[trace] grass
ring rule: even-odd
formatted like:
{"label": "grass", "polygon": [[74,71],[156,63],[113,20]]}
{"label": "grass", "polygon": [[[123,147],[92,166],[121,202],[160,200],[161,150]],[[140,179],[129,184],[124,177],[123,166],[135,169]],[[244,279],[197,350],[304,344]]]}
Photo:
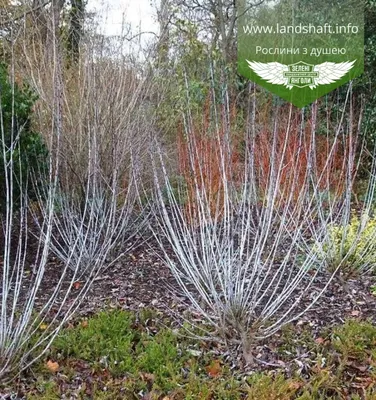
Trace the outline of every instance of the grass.
{"label": "grass", "polygon": [[[110,310],[98,314],[88,319],[67,326],[55,341],[49,353],[27,376],[27,400],[51,400],[65,398],[90,399],[159,400],[211,400],[215,399],[282,400],[297,399],[301,400],[318,399],[376,399],[376,327],[369,322],[350,320],[343,325],[328,329],[318,338],[314,338],[307,328],[297,332],[296,327],[285,328],[274,343],[276,357],[292,368],[259,371],[250,375],[232,370],[221,355],[221,351],[215,343],[210,345],[194,342],[157,323],[164,317],[148,310],[138,314],[117,310]],[[307,366],[303,370],[297,360],[302,352],[307,353]]]}

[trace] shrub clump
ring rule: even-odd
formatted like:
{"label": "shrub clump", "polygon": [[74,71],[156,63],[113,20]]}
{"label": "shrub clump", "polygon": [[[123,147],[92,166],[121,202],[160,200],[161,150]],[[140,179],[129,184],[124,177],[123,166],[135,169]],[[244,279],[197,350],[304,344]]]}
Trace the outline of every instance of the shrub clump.
{"label": "shrub clump", "polygon": [[328,239],[322,248],[327,261],[328,269],[333,271],[340,267],[341,271],[346,275],[350,275],[362,273],[372,270],[375,266],[376,262],[376,217],[372,217],[364,212],[361,216],[353,216],[348,224],[343,226],[337,225],[331,225],[328,230]]}

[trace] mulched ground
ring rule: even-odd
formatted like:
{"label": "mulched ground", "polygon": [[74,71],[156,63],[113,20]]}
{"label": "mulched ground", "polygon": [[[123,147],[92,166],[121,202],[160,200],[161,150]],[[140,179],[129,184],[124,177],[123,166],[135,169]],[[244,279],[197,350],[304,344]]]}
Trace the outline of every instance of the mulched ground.
{"label": "mulched ground", "polygon": [[[156,241],[144,236],[144,242],[140,236],[135,242],[135,246],[128,251],[111,266],[101,271],[100,275],[96,277],[90,289],[78,310],[77,317],[88,316],[105,307],[118,307],[136,311],[142,308],[153,308],[159,310],[168,316],[178,318],[185,312],[191,312],[187,299],[180,291],[172,274],[160,256],[161,252]],[[348,280],[344,283],[340,278],[334,278],[325,292],[309,311],[296,321],[297,325],[308,324],[315,332],[319,332],[323,326],[329,326],[342,323],[348,318],[358,318],[376,321],[376,297],[371,294],[370,288],[376,281],[376,277],[371,276]],[[56,258],[50,257],[36,302],[36,306],[42,306],[61,278],[61,265]],[[320,272],[309,291],[295,312],[303,311],[325,286],[331,276],[324,272]],[[29,238],[27,257],[23,286],[27,289],[33,278],[32,269],[38,244],[35,236]],[[72,291],[71,297],[79,296],[86,280],[82,279],[77,281]],[[310,277],[300,283],[303,290]],[[66,283],[62,287],[68,286],[70,272]],[[16,236],[12,244],[17,244]],[[59,298],[64,295],[63,289]],[[28,295],[25,289],[24,297]],[[283,254],[284,248],[279,250]],[[16,249],[11,253],[16,254]]]}
{"label": "mulched ground", "polygon": [[[143,307],[152,307],[168,313],[178,307],[188,307],[183,294],[175,295],[180,292],[169,269],[153,250],[146,246],[132,252],[120,260],[112,267],[96,278],[90,291],[79,312],[82,315],[90,314],[101,308],[105,304],[118,305],[125,309],[137,310]],[[376,321],[376,297],[370,293],[370,286],[374,283],[370,277],[350,280],[345,285],[338,279],[334,279],[317,303],[299,320],[300,323],[305,322],[318,327],[341,323],[348,318],[359,317]],[[329,277],[321,274],[311,289],[309,297],[314,296],[321,291]],[[302,301],[301,310],[310,303],[310,297]]]}
{"label": "mulched ground", "polygon": [[[150,245],[142,244],[132,250],[118,260],[110,267],[104,270],[95,279],[86,297],[82,302],[75,317],[78,319],[92,315],[102,309],[119,307],[128,310],[138,311],[144,308],[150,308],[160,310],[171,322],[171,326],[178,326],[182,320],[182,316],[201,318],[191,310],[187,299],[181,294],[169,269],[158,255],[158,250],[155,244]],[[345,285],[339,278],[333,279],[328,288],[314,306],[295,322],[297,334],[306,328],[312,332],[314,337],[318,338],[325,327],[329,327],[341,323],[350,318],[368,319],[376,323],[376,297],[371,294],[370,288],[375,282],[374,277],[366,277],[347,281]],[[312,361],[316,355],[306,353],[303,346],[296,350],[296,355],[291,363],[283,361],[275,351],[279,344],[279,334],[260,343],[254,348],[254,354],[259,362],[258,370],[282,370],[289,374],[299,366],[302,369]],[[46,278],[43,282],[40,295],[36,303],[42,305],[55,286],[59,279],[59,262],[51,257],[46,273]],[[320,292],[327,282],[328,276],[323,273],[318,276],[307,297],[303,299],[298,309],[303,310],[310,302],[310,298]],[[237,360],[228,356],[228,361],[232,363],[234,367],[242,367],[240,352]],[[81,280],[73,289],[73,297],[80,292],[85,280]],[[220,355],[227,354],[225,348],[212,348]],[[25,276],[27,281],[33,275],[29,273]]]}
{"label": "mulched ground", "polygon": [[[160,253],[156,244],[148,245],[144,244],[138,246],[119,259],[110,267],[101,271],[100,275],[96,277],[86,297],[78,311],[78,316],[88,316],[108,306],[137,311],[142,308],[154,308],[171,316],[189,309],[188,301],[182,293],[168,267],[157,253]],[[371,294],[371,286],[376,282],[375,278],[370,276],[347,280],[345,284],[340,278],[334,278],[324,293],[314,306],[299,319],[298,324],[309,323],[313,328],[343,323],[347,318],[357,317],[376,321],[376,297]],[[46,272],[46,277],[43,281],[40,296],[37,303],[43,304],[44,300],[55,286],[60,277],[60,266],[57,260],[52,257]],[[317,277],[307,295],[302,301],[296,312],[303,311],[324,287],[330,276],[325,273],[320,273]],[[77,281],[78,290],[85,282],[84,278]]]}
{"label": "mulched ground", "polygon": [[[138,311],[142,308],[152,308],[160,311],[167,316],[180,319],[179,316],[192,313],[188,301],[179,288],[167,265],[159,255],[160,251],[154,240],[147,240],[148,244],[140,240],[133,248],[120,258],[111,266],[103,270],[96,278],[77,312],[76,318],[89,316],[106,307],[118,307],[128,310]],[[317,334],[324,327],[342,323],[349,318],[355,318],[368,319],[376,323],[376,296],[371,294],[371,286],[376,283],[376,277],[369,276],[347,280],[345,284],[342,279],[335,277],[319,300],[300,318],[295,323],[299,325],[308,324]],[[56,258],[50,258],[35,306],[42,306],[57,284],[61,276],[61,266]],[[302,300],[295,313],[303,311],[322,290],[331,276],[323,272],[318,275],[308,293]],[[77,281],[72,290],[72,298],[80,294],[85,282],[84,278]],[[28,281],[34,276],[30,273],[31,265],[26,270],[24,286],[28,288]],[[302,286],[308,283],[303,280]],[[33,264],[31,258],[29,264]]]}

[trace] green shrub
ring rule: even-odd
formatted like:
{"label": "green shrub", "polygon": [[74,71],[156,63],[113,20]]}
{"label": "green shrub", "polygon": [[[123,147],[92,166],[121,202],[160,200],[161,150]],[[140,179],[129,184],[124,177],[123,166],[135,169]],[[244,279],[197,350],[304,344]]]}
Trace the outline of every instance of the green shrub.
{"label": "green shrub", "polygon": [[[34,92],[26,84],[21,88],[16,83],[12,83],[8,75],[7,67],[3,64],[0,64],[0,103],[1,107],[0,122],[0,188],[1,194],[0,199],[0,212],[4,211],[6,195],[7,179],[9,184],[10,171],[13,175],[13,201],[15,205],[19,204],[21,195],[27,194],[32,201],[36,199],[37,193],[44,181],[43,177],[47,169],[47,164],[48,150],[40,134],[32,130],[31,124],[32,108],[37,98]],[[13,160],[13,167],[10,166],[10,160]]]}
{"label": "green shrub", "polygon": [[92,318],[87,322],[73,329],[65,331],[58,336],[54,344],[54,349],[60,353],[63,357],[75,357],[87,361],[93,361],[99,369],[105,368],[115,375],[134,371],[133,348],[140,338],[139,333],[131,327],[135,318],[129,313],[117,310],[110,312],[102,312]]}
{"label": "green shrub", "polygon": [[376,263],[376,217],[371,217],[364,213],[361,217],[353,216],[348,225],[344,226],[339,226],[333,225],[329,227],[328,234],[328,239],[323,247],[329,271],[334,271],[340,266],[341,271],[348,275],[361,273],[373,269]]}

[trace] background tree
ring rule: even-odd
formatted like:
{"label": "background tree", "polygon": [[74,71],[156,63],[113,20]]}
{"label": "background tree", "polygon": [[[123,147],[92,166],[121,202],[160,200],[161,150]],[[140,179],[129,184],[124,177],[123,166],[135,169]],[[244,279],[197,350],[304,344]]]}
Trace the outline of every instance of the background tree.
{"label": "background tree", "polygon": [[84,17],[85,5],[83,0],[71,0],[71,8],[69,12],[69,31],[67,43],[68,54],[72,61],[76,63],[78,62],[80,52],[79,49],[83,34],[83,23]]}

